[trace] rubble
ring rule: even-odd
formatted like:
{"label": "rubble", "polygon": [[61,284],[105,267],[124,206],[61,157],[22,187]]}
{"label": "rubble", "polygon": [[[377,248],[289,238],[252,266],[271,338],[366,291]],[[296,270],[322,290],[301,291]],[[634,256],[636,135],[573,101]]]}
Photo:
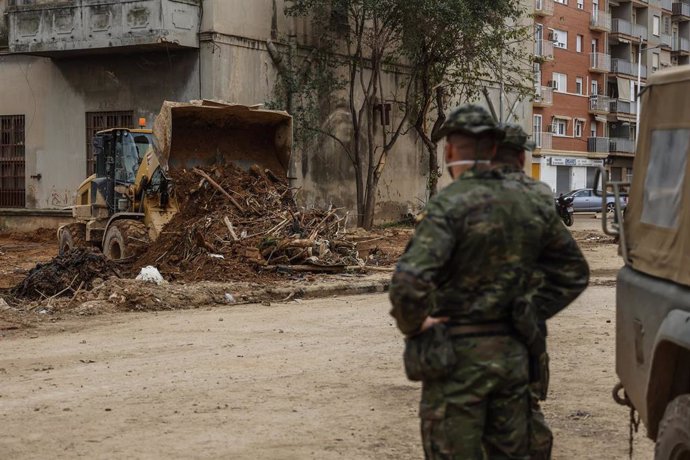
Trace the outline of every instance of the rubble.
{"label": "rubble", "polygon": [[98,251],[88,248],[79,248],[64,255],[53,258],[49,263],[39,264],[31,270],[25,279],[10,290],[10,294],[16,298],[31,299],[35,300],[53,298],[64,296],[74,296],[78,291],[93,289],[93,280],[97,278],[106,279],[113,276],[121,277],[120,271],[115,263],[107,259]]}
{"label": "rubble", "polygon": [[247,171],[230,164],[206,169],[174,171],[173,176],[181,211],[165,226],[161,235],[134,264],[136,270],[149,265],[157,267],[166,279],[182,281],[218,281],[229,280],[260,281],[274,278],[280,273],[323,272],[327,273],[342,272],[348,267],[358,267],[364,264],[357,251],[356,243],[347,239],[344,232],[346,216],[340,215],[337,209],[323,210],[298,208],[293,199],[291,190],[286,180],[256,166]]}

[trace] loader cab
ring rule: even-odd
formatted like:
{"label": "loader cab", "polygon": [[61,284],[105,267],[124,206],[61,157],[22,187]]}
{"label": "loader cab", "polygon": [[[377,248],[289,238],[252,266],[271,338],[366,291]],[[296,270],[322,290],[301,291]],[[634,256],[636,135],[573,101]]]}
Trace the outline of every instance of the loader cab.
{"label": "loader cab", "polygon": [[153,136],[150,130],[112,129],[98,132],[93,139],[93,146],[96,163],[96,178],[108,177],[120,184],[130,184],[134,183],[139,166],[145,155],[153,146]]}
{"label": "loader cab", "polygon": [[95,160],[95,178],[93,182],[98,194],[102,195],[107,206],[109,215],[124,210],[119,203],[126,203],[122,194],[121,190],[135,183],[140,165],[146,154],[153,146],[153,136],[151,130],[116,128],[98,132],[92,140]]}

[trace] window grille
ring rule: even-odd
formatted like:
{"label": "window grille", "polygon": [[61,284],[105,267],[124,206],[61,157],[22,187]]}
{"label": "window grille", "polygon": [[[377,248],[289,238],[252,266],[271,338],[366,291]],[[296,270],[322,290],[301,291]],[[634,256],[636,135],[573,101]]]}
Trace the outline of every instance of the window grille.
{"label": "window grille", "polygon": [[25,207],[25,115],[10,115],[8,116],[0,116],[0,207]]}

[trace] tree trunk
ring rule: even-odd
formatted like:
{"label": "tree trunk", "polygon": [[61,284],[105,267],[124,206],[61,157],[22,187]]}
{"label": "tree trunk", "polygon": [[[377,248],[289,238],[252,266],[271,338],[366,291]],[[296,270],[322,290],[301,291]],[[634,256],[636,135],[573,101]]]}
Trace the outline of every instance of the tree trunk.
{"label": "tree trunk", "polygon": [[362,226],[365,230],[371,230],[374,224],[374,215],[376,203],[376,198],[378,186],[379,178],[374,176],[371,181],[367,188],[366,200],[364,210]]}
{"label": "tree trunk", "polygon": [[429,154],[429,169],[428,186],[429,198],[433,197],[437,193],[438,189],[438,182],[441,172],[439,168],[439,164],[437,150],[437,144],[431,141],[425,142],[424,143],[426,147]]}
{"label": "tree trunk", "polygon": [[363,226],[365,211],[365,195],[366,190],[364,186],[364,177],[363,177],[361,165],[355,165],[356,196],[357,224],[358,228]]}

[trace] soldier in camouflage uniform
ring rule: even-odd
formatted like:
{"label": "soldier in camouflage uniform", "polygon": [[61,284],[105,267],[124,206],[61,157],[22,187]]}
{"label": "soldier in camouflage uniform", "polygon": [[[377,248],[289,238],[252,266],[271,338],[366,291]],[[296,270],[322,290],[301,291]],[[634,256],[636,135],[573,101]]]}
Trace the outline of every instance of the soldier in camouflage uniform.
{"label": "soldier in camouflage uniform", "polygon": [[[553,205],[554,201],[550,188],[546,184],[528,177],[524,172],[526,150],[533,150],[534,144],[528,141],[528,137],[522,127],[516,124],[507,124],[502,127],[506,135],[498,147],[497,154],[491,162],[509,178],[522,182],[536,192],[542,194],[547,205]],[[531,407],[530,460],[550,460],[553,443],[553,435],[540,408],[539,400],[543,394],[545,400],[546,389],[541,387],[541,381],[530,382],[531,396],[532,400]],[[540,328],[546,337],[546,321],[540,321]],[[533,283],[542,282],[537,274]]]}
{"label": "soldier in camouflage uniform", "polygon": [[[445,151],[447,166],[456,180],[431,200],[406,251],[399,261],[390,286],[391,312],[409,344],[440,330],[445,331],[453,358],[444,373],[421,379],[423,383],[420,412],[423,443],[426,459],[529,459],[530,407],[528,349],[514,331],[513,325],[517,302],[525,308],[534,305],[542,317],[549,318],[567,306],[587,285],[589,272],[586,262],[573,239],[556,214],[553,205],[548,205],[521,181],[509,179],[498,169],[493,169],[490,162],[502,133],[484,108],[469,105],[454,111],[441,129],[440,136],[447,136]],[[448,362],[448,356],[435,360],[433,354],[443,349],[438,343],[427,352],[431,362]],[[545,282],[533,288],[532,272],[539,272]],[[406,347],[406,370],[415,366],[408,359]]]}
{"label": "soldier in camouflage uniform", "polygon": [[522,128],[522,127],[516,124],[506,124],[502,126],[505,135],[503,139],[498,146],[496,155],[491,162],[502,171],[508,178],[524,182],[527,185],[543,195],[546,202],[555,205],[552,191],[548,185],[540,181],[532,179],[524,173],[524,166],[526,154],[526,150],[533,150],[535,146],[534,143],[528,140],[528,136]]}

